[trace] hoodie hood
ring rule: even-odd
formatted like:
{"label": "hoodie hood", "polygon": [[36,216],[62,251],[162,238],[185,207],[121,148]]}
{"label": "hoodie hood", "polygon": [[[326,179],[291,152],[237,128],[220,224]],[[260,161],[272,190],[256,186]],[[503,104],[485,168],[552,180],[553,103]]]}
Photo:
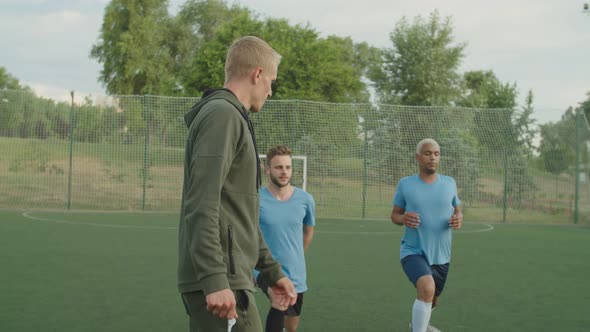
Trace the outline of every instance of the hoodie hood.
{"label": "hoodie hood", "polygon": [[246,110],[244,106],[238,99],[233,92],[228,89],[222,88],[218,89],[206,89],[201,98],[191,109],[191,110],[184,115],[185,124],[189,127],[192,123],[204,105],[208,102],[215,99],[223,99],[231,103],[234,107],[245,115],[247,115]]}

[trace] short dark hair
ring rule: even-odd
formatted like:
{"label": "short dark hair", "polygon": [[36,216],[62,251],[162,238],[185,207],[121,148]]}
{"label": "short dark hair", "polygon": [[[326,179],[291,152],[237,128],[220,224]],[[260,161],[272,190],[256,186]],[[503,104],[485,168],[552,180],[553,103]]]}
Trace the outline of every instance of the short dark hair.
{"label": "short dark hair", "polygon": [[271,147],[268,151],[266,155],[266,165],[269,166],[272,159],[276,156],[283,156],[285,155],[292,156],[292,152],[290,148],[288,146],[284,145],[276,145],[278,146]]}

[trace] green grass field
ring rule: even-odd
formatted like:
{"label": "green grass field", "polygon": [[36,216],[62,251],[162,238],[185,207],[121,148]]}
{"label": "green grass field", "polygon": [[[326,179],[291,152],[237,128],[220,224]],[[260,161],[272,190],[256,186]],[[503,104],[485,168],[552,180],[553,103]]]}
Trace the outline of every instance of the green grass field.
{"label": "green grass field", "polygon": [[[176,232],[177,216],[172,214],[77,212],[44,212],[0,211],[0,267],[0,331],[30,332],[35,331],[86,332],[187,331],[187,321],[176,288]],[[590,319],[587,314],[590,295],[588,288],[590,227],[467,223],[463,229],[455,233],[454,252],[449,279],[439,307],[433,314],[432,324],[444,331],[589,331]],[[306,295],[300,331],[340,332],[345,331],[406,331],[415,291],[401,270],[398,257],[402,229],[387,222],[320,219],[317,223],[316,234],[307,256],[310,291]],[[257,299],[262,313],[268,308],[264,296],[258,292]]]}

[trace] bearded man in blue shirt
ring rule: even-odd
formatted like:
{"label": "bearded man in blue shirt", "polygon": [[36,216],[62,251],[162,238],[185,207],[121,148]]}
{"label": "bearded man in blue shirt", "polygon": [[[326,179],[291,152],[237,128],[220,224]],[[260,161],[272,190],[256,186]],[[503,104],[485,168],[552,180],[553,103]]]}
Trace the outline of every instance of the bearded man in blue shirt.
{"label": "bearded man in blue shirt", "polygon": [[[284,273],[293,282],[297,295],[297,301],[286,310],[280,310],[271,305],[266,322],[266,332],[280,332],[284,329],[288,332],[296,332],[303,304],[303,295],[308,289],[306,281],[306,275],[305,252],[308,248],[313,238],[315,222],[315,202],[312,195],[291,184],[292,170],[292,152],[288,146],[279,145],[270,149],[266,156],[265,172],[268,178],[268,185],[260,191],[260,211],[259,218],[261,231],[274,259],[280,263]],[[259,287],[266,293],[271,290],[259,277]]]}

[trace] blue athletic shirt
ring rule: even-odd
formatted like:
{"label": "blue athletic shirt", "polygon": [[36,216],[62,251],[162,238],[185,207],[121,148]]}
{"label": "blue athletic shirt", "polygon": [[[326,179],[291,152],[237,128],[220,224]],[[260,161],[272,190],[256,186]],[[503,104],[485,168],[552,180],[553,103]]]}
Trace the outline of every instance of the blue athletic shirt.
{"label": "blue athletic shirt", "polygon": [[[301,293],[307,291],[306,276],[306,268],[303,244],[303,225],[315,226],[315,202],[312,196],[308,193],[299,188],[295,187],[292,196],[286,201],[278,201],[265,186],[260,193],[260,215],[259,220],[262,233],[274,259],[280,262],[284,272],[294,284],[297,293]],[[255,270],[255,277],[259,274]]]}
{"label": "blue athletic shirt", "polygon": [[409,176],[401,179],[396,189],[392,204],[402,208],[407,212],[413,212],[418,214],[420,218],[420,225],[417,229],[405,227],[405,232],[401,242],[400,259],[413,254],[423,255],[430,265],[450,263],[451,253],[452,230],[449,223],[455,207],[461,204],[457,192],[456,182],[453,177],[437,174],[437,179],[431,184],[427,184],[417,175]]}

